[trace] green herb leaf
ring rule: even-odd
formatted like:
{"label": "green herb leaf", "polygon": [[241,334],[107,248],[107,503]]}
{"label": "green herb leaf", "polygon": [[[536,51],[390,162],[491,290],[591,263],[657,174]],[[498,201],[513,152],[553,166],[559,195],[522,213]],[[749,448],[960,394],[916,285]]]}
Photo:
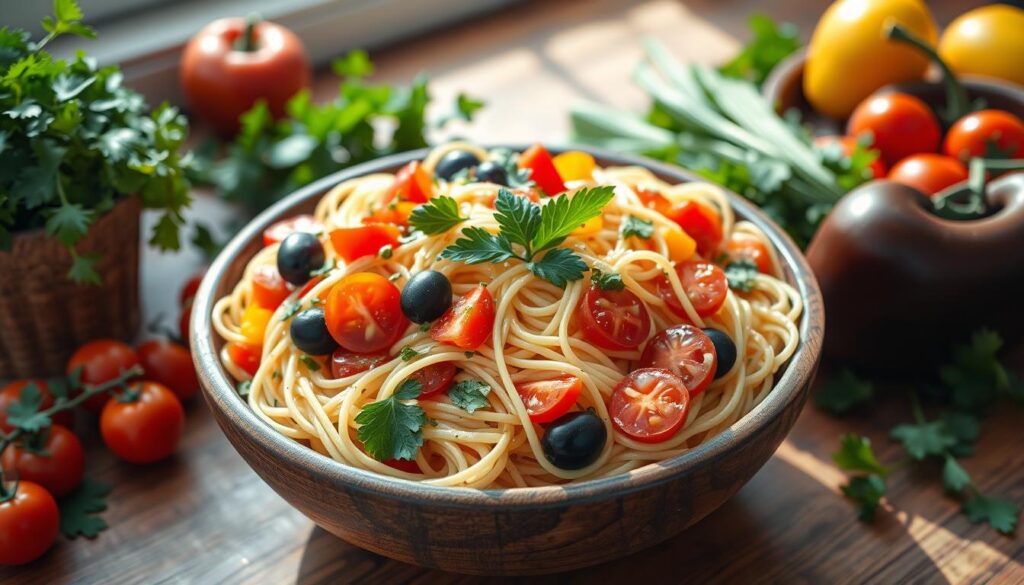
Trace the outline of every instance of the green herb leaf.
{"label": "green herb leaf", "polygon": [[984,410],[992,405],[1001,393],[1006,393],[1012,389],[1011,378],[1007,370],[998,359],[998,352],[1004,343],[997,332],[986,329],[982,329],[974,334],[970,344],[958,346],[954,352],[954,362],[941,368],[940,375],[949,399],[956,408],[975,412]]}
{"label": "green herb leaf", "polygon": [[201,223],[195,223],[193,234],[190,240],[193,246],[200,250],[205,258],[210,261],[218,255],[226,242],[218,242],[208,227]]}
{"label": "green herb leaf", "polygon": [[99,254],[74,254],[72,264],[66,276],[73,282],[84,284],[102,285],[102,279],[95,267],[100,258]]}
{"label": "green herb leaf", "polygon": [[556,286],[564,288],[569,281],[579,280],[589,268],[579,256],[567,248],[558,248],[547,251],[539,260],[530,262],[527,265],[531,272],[537,277],[546,279]]}
{"label": "green herb leaf", "polygon": [[868,401],[874,396],[874,386],[869,382],[861,379],[849,369],[843,369],[838,375],[830,377],[826,383],[818,390],[814,397],[815,404],[820,408],[834,414],[843,414]]}
{"label": "green herb leaf", "polygon": [[74,492],[59,501],[60,521],[60,531],[68,538],[75,538],[80,535],[91,539],[107,528],[106,522],[96,514],[107,509],[106,499],[112,488],[108,485],[86,478]]}
{"label": "green herb leaf", "polygon": [[280,321],[286,321],[290,319],[300,312],[302,305],[301,301],[297,300],[296,301],[292,301],[284,305],[285,309],[281,317]]}
{"label": "green herb leaf", "polygon": [[614,186],[597,186],[579,190],[571,197],[565,194],[552,198],[541,210],[541,219],[532,243],[534,252],[538,252],[558,245],[574,230],[591,219],[600,215],[604,207],[614,196]]}
{"label": "green herb leaf", "polygon": [[308,355],[301,355],[299,359],[309,370],[314,371],[319,371],[321,368],[321,364],[317,360],[312,357]]}
{"label": "green herb leaf", "polygon": [[355,417],[355,422],[360,425],[357,434],[367,453],[379,461],[391,459],[413,459],[423,441],[421,429],[428,421],[422,408],[415,404],[405,404],[402,400],[414,400],[422,391],[422,385],[416,380],[406,380],[393,395],[386,399],[366,404]]}
{"label": "green herb leaf", "polygon": [[251,380],[243,380],[236,385],[236,389],[239,395],[246,398],[249,394],[251,389]]}
{"label": "green herb leaf", "polygon": [[774,67],[785,58],[799,49],[801,45],[798,31],[794,25],[786,23],[778,25],[767,15],[757,12],[749,17],[748,24],[754,35],[734,58],[720,68],[721,73],[730,77],[746,79],[760,86]]}
{"label": "green herb leaf", "polygon": [[458,119],[467,122],[471,122],[475,113],[485,105],[482,101],[474,99],[464,93],[459,93],[452,112],[439,119],[437,123],[437,127],[442,127],[452,120]]}
{"label": "green herb leaf", "polygon": [[872,448],[870,439],[853,434],[847,434],[842,437],[840,450],[832,454],[833,461],[843,470],[864,472],[877,474],[884,477],[888,474],[889,470],[879,462]]}
{"label": "green herb leaf", "polygon": [[942,473],[944,486],[946,490],[956,493],[960,493],[965,488],[971,484],[971,477],[953,456],[946,455]]}
{"label": "green herb leaf", "polygon": [[471,414],[478,409],[488,407],[490,404],[487,397],[491,390],[490,386],[478,380],[471,379],[458,382],[449,390],[448,395],[452,403]]}
{"label": "green herb leaf", "polygon": [[904,424],[893,428],[890,434],[892,438],[901,442],[909,455],[916,460],[921,460],[928,456],[937,455],[944,455],[949,448],[956,444],[956,438],[951,435],[942,421],[933,421],[916,424]]}
{"label": "green herb leaf", "polygon": [[374,71],[374,67],[368,56],[367,52],[363,50],[352,50],[343,57],[335,60],[332,64],[332,68],[335,74],[342,77],[363,78],[372,75]]}
{"label": "green herb leaf", "polygon": [[446,196],[433,197],[428,203],[414,208],[409,218],[410,225],[428,235],[435,235],[444,233],[455,227],[467,219],[461,215],[457,202],[453,198]]}
{"label": "green herb leaf", "polygon": [[980,435],[980,425],[977,418],[969,414],[957,412],[945,414],[941,419],[946,429],[957,441],[949,450],[951,454],[957,457],[965,457],[973,454],[973,445]]}
{"label": "green herb leaf", "polygon": [[744,292],[751,292],[754,288],[756,278],[759,273],[757,266],[753,261],[743,259],[731,262],[724,269],[727,279],[730,288]]}
{"label": "green herb leaf", "polygon": [[423,354],[411,347],[405,345],[400,351],[399,355],[402,361],[407,362]]}
{"label": "green herb leaf", "polygon": [[470,227],[464,229],[462,233],[463,237],[457,240],[442,251],[441,258],[471,264],[490,262],[499,263],[516,256],[507,238],[503,235],[494,235],[479,227]]}
{"label": "green herb leaf", "polygon": [[517,196],[507,189],[499,188],[495,204],[495,218],[501,229],[501,234],[511,242],[530,248],[530,243],[536,235],[541,222],[541,208],[524,197]]}
{"label": "green herb leaf", "polygon": [[22,389],[19,395],[19,400],[9,405],[7,409],[7,424],[12,427],[18,428],[25,432],[33,433],[51,425],[50,417],[40,412],[43,402],[43,397],[40,389],[35,382],[29,382]]}
{"label": "green herb leaf", "polygon": [[607,273],[595,268],[592,271],[591,279],[594,285],[603,290],[618,291],[624,290],[625,286],[620,275],[612,272]]}
{"label": "green herb leaf", "polygon": [[868,475],[852,477],[846,485],[840,487],[845,496],[858,504],[858,518],[865,523],[873,520],[881,499],[885,495],[887,487],[884,477],[873,473]]}
{"label": "green herb leaf", "polygon": [[622,238],[627,238],[633,236],[643,239],[648,239],[654,234],[653,222],[645,220],[629,215],[623,221],[620,229]]}
{"label": "green herb leaf", "polygon": [[1010,535],[1014,532],[1018,523],[1020,512],[1018,505],[1013,501],[985,496],[979,494],[963,503],[962,510],[972,523],[987,522],[991,527],[1004,534]]}

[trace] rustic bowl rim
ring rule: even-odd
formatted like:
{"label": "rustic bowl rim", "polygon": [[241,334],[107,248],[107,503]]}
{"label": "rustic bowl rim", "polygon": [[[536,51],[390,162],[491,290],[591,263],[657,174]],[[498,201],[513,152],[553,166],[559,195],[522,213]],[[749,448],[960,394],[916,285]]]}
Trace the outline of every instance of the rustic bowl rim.
{"label": "rustic bowl rim", "polygon": [[[251,241],[260,237],[265,228],[308,199],[317,198],[342,181],[371,173],[392,171],[413,160],[421,160],[430,151],[426,148],[387,156],[334,173],[300,189],[264,210],[234,237],[211,264],[195,296],[190,326],[190,336],[193,358],[208,405],[232,420],[247,440],[285,465],[297,467],[333,488],[388,495],[399,500],[452,508],[480,508],[496,511],[529,508],[563,507],[618,497],[674,481],[696,468],[725,458],[784,413],[794,401],[803,401],[819,360],[824,329],[824,317],[821,293],[807,261],[787,234],[751,203],[726,190],[729,203],[740,218],[752,221],[763,229],[777,250],[789,282],[796,287],[805,306],[799,327],[801,342],[765,400],[729,428],[694,449],[670,459],[648,465],[628,473],[562,486],[491,489],[456,488],[426,485],[413,481],[387,477],[340,463],[278,433],[255,414],[237,392],[235,384],[221,364],[214,348],[214,335],[210,317],[215,300],[212,295],[239,254]],[[642,166],[671,181],[703,181],[699,177],[678,167],[637,156],[614,153],[602,149],[572,145],[571,150],[585,150],[606,166]],[[489,145],[485,147],[523,151],[528,145]],[[552,153],[570,149],[550,146]]]}

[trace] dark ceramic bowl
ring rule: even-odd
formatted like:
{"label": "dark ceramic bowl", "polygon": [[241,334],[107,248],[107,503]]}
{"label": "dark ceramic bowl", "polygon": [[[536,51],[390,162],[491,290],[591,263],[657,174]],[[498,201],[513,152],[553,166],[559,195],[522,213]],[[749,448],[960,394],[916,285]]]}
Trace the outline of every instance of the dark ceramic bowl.
{"label": "dark ceramic bowl", "polygon": [[[845,135],[846,120],[838,120],[816,111],[808,102],[803,92],[803,75],[806,62],[806,48],[787,58],[774,68],[762,87],[762,94],[780,114],[794,108],[800,111],[803,120],[811,125],[816,135]],[[997,79],[963,75],[960,79],[967,92],[970,101],[982,100],[986,108],[1003,109],[1024,119],[1024,87]],[[919,81],[884,86],[879,92],[904,92],[918,97],[937,110],[945,107],[945,92],[940,81]]]}
{"label": "dark ceramic bowl", "polygon": [[[819,362],[824,322],[821,296],[811,272],[799,250],[782,231],[750,203],[730,193],[729,199],[738,216],[758,224],[777,247],[787,280],[797,288],[806,306],[799,325],[801,344],[766,399],[731,428],[683,455],[620,476],[583,482],[571,486],[490,490],[443,488],[385,477],[338,463],[274,431],[251,411],[217,357],[222,341],[213,333],[210,316],[215,300],[229,293],[241,276],[246,264],[261,247],[261,232],[274,221],[300,213],[310,213],[321,196],[341,181],[368,173],[393,172],[410,161],[424,158],[425,150],[387,157],[334,174],[302,189],[258,215],[226,246],[207,272],[193,303],[190,341],[206,399],[224,433],[249,465],[283,498],[323,528],[360,547],[404,562],[465,573],[500,575],[549,573],[602,563],[657,544],[687,528],[723,504],[763,466],[793,426],[805,402]],[[591,150],[600,165],[643,165],[669,182],[696,181],[694,176],[673,167],[638,158]]]}

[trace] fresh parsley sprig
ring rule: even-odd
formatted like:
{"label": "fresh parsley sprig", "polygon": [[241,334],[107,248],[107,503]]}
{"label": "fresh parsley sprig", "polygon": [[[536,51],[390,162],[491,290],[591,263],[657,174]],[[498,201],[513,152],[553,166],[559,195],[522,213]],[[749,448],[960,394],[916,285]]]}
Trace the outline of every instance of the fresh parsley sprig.
{"label": "fresh parsley sprig", "polygon": [[623,220],[620,230],[623,238],[627,238],[633,236],[643,239],[648,239],[654,234],[653,221],[646,220],[630,215]]}
{"label": "fresh parsley sprig", "polygon": [[353,420],[360,425],[357,434],[367,453],[376,460],[402,459],[409,460],[414,459],[417,451],[423,442],[421,429],[428,422],[424,410],[416,404],[408,404],[404,401],[415,400],[422,392],[421,382],[414,380],[406,380],[398,388],[395,393],[386,399],[366,404]]}
{"label": "fresh parsley sprig", "polygon": [[564,288],[568,282],[581,279],[588,267],[580,257],[569,249],[557,248],[573,230],[599,214],[615,194],[612,186],[601,186],[579,190],[573,197],[562,195],[554,198],[542,207],[503,188],[499,190],[495,205],[495,218],[500,228],[499,234],[492,234],[483,228],[470,227],[463,230],[462,237],[446,248],[441,255],[445,259],[473,264],[484,263],[499,263],[511,259],[522,260],[535,276],[548,280],[557,286]]}
{"label": "fresh parsley sprig", "polygon": [[435,235],[447,232],[467,219],[461,215],[457,202],[453,198],[446,196],[433,197],[428,204],[418,206],[412,212],[409,218],[409,222],[412,227],[428,235]]}
{"label": "fresh parsley sprig", "polygon": [[594,267],[591,277],[591,280],[594,285],[603,290],[614,291],[619,291],[623,290],[625,286],[620,275],[613,272],[604,272]]}
{"label": "fresh parsley sprig", "polygon": [[488,407],[490,404],[487,397],[491,390],[490,386],[483,382],[478,380],[471,379],[461,381],[457,383],[449,390],[448,395],[451,402],[455,405],[471,414],[479,409]]}
{"label": "fresh parsley sprig", "polygon": [[757,266],[754,262],[744,259],[730,262],[725,266],[724,271],[727,279],[728,285],[732,289],[749,293],[754,289],[756,278],[759,273]]}

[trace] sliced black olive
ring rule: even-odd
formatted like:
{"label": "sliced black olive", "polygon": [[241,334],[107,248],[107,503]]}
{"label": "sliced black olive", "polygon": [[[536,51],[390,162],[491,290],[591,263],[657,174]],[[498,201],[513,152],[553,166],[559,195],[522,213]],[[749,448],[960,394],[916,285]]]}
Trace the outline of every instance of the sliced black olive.
{"label": "sliced black olive", "polygon": [[714,379],[718,379],[728,373],[734,365],[737,357],[737,349],[732,339],[725,333],[717,329],[711,328],[706,328],[702,330],[711,340],[715,348],[717,359],[717,364]]}
{"label": "sliced black olive", "polygon": [[424,323],[432,321],[442,316],[452,303],[452,287],[450,282],[444,274],[431,270],[426,270],[413,275],[403,289],[400,300],[402,310],[411,322]]}
{"label": "sliced black olive", "polygon": [[324,310],[319,307],[313,307],[298,313],[293,319],[290,325],[290,335],[295,346],[302,351],[311,355],[328,355],[338,348],[338,344],[331,335],[326,324]]}
{"label": "sliced black olive", "polygon": [[323,246],[317,237],[313,234],[302,232],[294,232],[286,237],[281,243],[278,252],[277,261],[278,271],[285,280],[293,285],[300,286],[306,283],[310,278],[312,272],[322,267],[325,262],[325,254]]}
{"label": "sliced black olive", "polygon": [[444,155],[436,165],[434,171],[435,176],[443,179],[449,181],[458,173],[463,170],[471,168],[477,165],[480,161],[475,154],[464,150],[453,150]]}
{"label": "sliced black olive", "polygon": [[551,463],[562,469],[572,470],[584,468],[597,460],[607,440],[607,430],[602,420],[591,410],[568,413],[557,419],[548,426],[542,439],[542,449]]}
{"label": "sliced black olive", "polygon": [[476,173],[476,180],[482,182],[487,182],[499,185],[508,185],[508,175],[506,169],[499,164],[493,161],[484,161],[477,166]]}

